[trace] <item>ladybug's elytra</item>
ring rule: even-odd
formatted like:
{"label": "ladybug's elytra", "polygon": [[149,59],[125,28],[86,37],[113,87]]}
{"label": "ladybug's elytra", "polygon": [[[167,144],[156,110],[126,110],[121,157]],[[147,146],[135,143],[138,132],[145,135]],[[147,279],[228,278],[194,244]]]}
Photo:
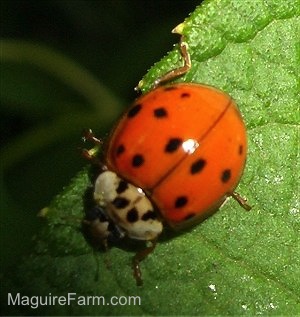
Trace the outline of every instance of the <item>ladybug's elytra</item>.
{"label": "ladybug's elytra", "polygon": [[[161,84],[185,73],[190,69],[191,65],[186,43],[181,39],[180,46],[185,65],[172,71],[156,81],[154,89],[137,99],[121,118],[110,135],[103,160],[97,162],[101,171],[95,182],[93,196],[95,203],[94,211],[86,216],[84,223],[103,244],[126,237],[137,240],[152,241],[151,246],[137,253],[133,259],[134,275],[138,285],[142,284],[141,273],[139,264],[154,248],[157,239],[166,225],[177,230],[194,225],[218,209],[229,196],[234,197],[246,210],[250,209],[245,200],[234,191],[239,181],[245,166],[247,151],[246,129],[238,108],[230,96],[210,86],[192,83]],[[82,151],[86,158],[95,160],[94,149]],[[91,140],[96,143],[101,143],[89,130],[85,135],[85,139]]]}

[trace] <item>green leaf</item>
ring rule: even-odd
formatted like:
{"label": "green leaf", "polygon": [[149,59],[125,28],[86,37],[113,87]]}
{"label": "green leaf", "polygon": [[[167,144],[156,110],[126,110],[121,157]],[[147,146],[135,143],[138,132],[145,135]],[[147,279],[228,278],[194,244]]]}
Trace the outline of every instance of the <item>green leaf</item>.
{"label": "green leaf", "polygon": [[[7,292],[19,292],[23,295],[65,295],[70,292],[88,296],[104,296],[108,302],[112,296],[140,296],[142,305],[94,305],[80,306],[73,301],[71,305],[41,306],[35,310],[27,306],[13,308],[7,306],[6,313],[76,315],[285,315],[298,315],[300,311],[300,233],[298,156],[299,138],[298,108],[299,102],[299,52],[300,1],[254,0],[237,1],[205,1],[184,23],[183,33],[190,49],[193,68],[180,81],[207,83],[220,88],[229,93],[237,102],[248,127],[249,143],[249,155],[245,173],[237,191],[247,196],[254,209],[250,212],[241,211],[234,201],[230,201],[216,214],[188,232],[162,241],[155,250],[142,264],[144,287],[136,287],[129,262],[134,251],[130,248],[113,248],[107,254],[93,253],[79,229],[83,211],[83,196],[90,182],[86,171],[81,172],[71,183],[49,206],[42,230],[36,238],[36,247],[31,257],[22,261],[12,277],[4,279],[2,285],[3,300],[7,301]],[[155,79],[182,63],[176,46],[169,54],[152,68],[143,80],[143,91],[149,90]],[[98,270],[99,278],[95,279]]]}

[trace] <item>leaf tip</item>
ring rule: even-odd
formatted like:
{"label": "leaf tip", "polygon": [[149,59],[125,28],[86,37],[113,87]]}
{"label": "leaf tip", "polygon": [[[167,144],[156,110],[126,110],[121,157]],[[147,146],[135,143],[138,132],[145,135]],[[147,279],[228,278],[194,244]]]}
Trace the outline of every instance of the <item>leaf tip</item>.
{"label": "leaf tip", "polygon": [[171,32],[174,34],[176,34],[183,35],[183,31],[185,27],[185,22],[183,22],[179,24],[174,28],[173,29]]}

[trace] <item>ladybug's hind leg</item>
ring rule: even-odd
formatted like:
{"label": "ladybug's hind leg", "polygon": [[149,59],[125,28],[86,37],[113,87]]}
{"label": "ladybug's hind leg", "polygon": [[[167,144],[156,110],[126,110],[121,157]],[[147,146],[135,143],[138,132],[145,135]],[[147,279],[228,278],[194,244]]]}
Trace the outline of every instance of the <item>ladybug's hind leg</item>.
{"label": "ladybug's hind leg", "polygon": [[231,195],[231,197],[235,199],[239,204],[239,205],[245,209],[245,210],[250,211],[252,207],[247,203],[247,199],[243,198],[239,193],[235,192],[234,191]]}
{"label": "ladybug's hind leg", "polygon": [[133,274],[136,281],[137,286],[142,286],[143,284],[142,275],[140,267],[140,262],[142,261],[155,249],[156,245],[156,240],[150,241],[151,243],[151,245],[140,251],[136,253],[132,260]]}

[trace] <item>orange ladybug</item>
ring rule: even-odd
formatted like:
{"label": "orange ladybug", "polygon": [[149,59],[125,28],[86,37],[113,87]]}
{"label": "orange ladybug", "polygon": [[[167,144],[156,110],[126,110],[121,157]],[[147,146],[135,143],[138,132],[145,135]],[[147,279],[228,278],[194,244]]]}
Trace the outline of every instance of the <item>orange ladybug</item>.
{"label": "orange ladybug", "polygon": [[[185,42],[181,41],[180,46],[185,63],[183,67],[169,73],[155,83],[156,88],[138,98],[122,117],[113,130],[108,141],[103,161],[99,162],[101,171],[94,185],[94,195],[95,207],[85,220],[93,232],[105,244],[127,237],[138,240],[152,241],[153,245],[137,253],[133,260],[134,275],[138,285],[142,284],[139,262],[145,258],[154,248],[156,240],[166,225],[176,229],[185,228],[196,224],[218,209],[228,197],[233,196],[246,210],[250,209],[245,200],[234,191],[239,182],[244,169],[247,153],[247,139],[245,125],[235,102],[225,93],[207,85],[191,83],[161,84],[188,71],[191,65]],[[97,143],[101,142],[89,131],[85,137]],[[91,151],[85,150],[84,155],[91,160],[94,156]]]}

